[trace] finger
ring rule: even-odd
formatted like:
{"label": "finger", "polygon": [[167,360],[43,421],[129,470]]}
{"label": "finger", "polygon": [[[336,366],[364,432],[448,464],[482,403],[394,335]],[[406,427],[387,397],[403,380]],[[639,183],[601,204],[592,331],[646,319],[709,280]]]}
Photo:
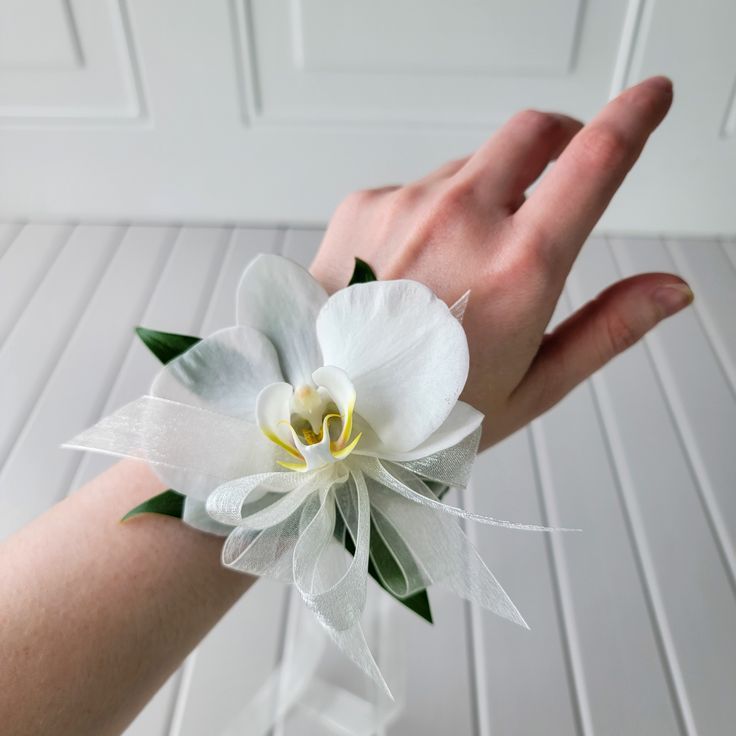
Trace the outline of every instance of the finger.
{"label": "finger", "polygon": [[495,204],[513,210],[523,200],[524,192],[542,173],[547,165],[559,155],[582,126],[581,122],[565,115],[531,110],[526,110],[514,116],[505,124],[482,146],[456,174],[456,178],[461,181],[472,182],[478,198],[488,204]]}
{"label": "finger", "polygon": [[512,401],[520,403],[517,408],[535,415],[542,413],[559,401],[573,388],[591,375],[617,355],[635,343],[663,319],[674,314],[692,302],[693,294],[687,284],[678,277],[667,274],[644,274],[625,279],[608,288],[594,300],[583,306],[546,337],[526,376],[512,396]]}
{"label": "finger", "polygon": [[536,247],[549,251],[557,268],[560,287],[582,245],[641,152],[648,138],[666,115],[672,100],[672,84],[666,77],[654,77],[625,91],[610,103],[571,141],[555,165],[516,214],[515,219],[523,232],[527,231]]}

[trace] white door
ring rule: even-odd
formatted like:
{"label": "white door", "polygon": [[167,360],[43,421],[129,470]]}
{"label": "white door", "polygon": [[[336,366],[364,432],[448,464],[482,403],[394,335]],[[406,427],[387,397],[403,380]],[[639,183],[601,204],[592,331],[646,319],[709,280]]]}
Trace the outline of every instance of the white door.
{"label": "white door", "polygon": [[667,73],[676,81],[676,104],[601,224],[608,231],[720,234],[736,232],[736,58],[732,37],[736,26],[736,4],[730,0],[628,0],[166,0],[0,0],[0,216],[7,218],[79,218],[317,223],[326,221],[339,198],[352,189],[404,181],[477,147],[502,121],[519,108],[560,109],[588,119],[613,92],[651,73]]}

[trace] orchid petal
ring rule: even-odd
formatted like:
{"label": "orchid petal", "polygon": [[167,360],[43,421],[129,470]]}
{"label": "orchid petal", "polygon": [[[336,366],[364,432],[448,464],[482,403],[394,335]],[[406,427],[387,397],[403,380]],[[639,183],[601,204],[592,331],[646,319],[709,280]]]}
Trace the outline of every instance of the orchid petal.
{"label": "orchid petal", "polygon": [[398,452],[408,452],[424,442],[445,420],[454,406],[467,378],[468,366],[468,348],[465,333],[446,305],[425,286],[417,282],[401,280],[356,284],[331,296],[317,317],[317,333],[326,365],[341,367],[350,378],[357,393],[356,412],[368,422],[383,443]]}
{"label": "orchid petal", "polygon": [[337,407],[343,424],[340,436],[335,443],[335,449],[339,450],[346,446],[351,436],[353,420],[353,414],[356,401],[356,391],[347,374],[341,369],[334,366],[325,366],[314,372],[312,377],[316,385],[328,391]]}
{"label": "orchid petal", "polygon": [[332,414],[324,417],[320,440],[313,444],[306,444],[301,441],[295,430],[291,428],[292,439],[300,454],[303,459],[301,463],[280,463],[285,467],[289,467],[301,471],[309,471],[318,469],[334,462],[334,458],[331,449],[331,443],[329,431],[329,423],[332,419],[336,419],[338,415]]}
{"label": "orchid petal", "polygon": [[322,364],[320,349],[316,338],[315,323],[318,313],[327,299],[327,293],[319,283],[302,267],[290,260],[277,255],[263,254],[254,259],[243,274],[238,288],[237,303],[237,317],[239,325],[248,325],[263,333],[274,345],[278,354],[284,377],[294,386],[309,383],[312,372]]}
{"label": "orchid petal", "polygon": [[71,440],[64,446],[143,460],[149,463],[164,484],[184,494],[203,500],[218,486],[232,479],[272,470],[276,467],[275,460],[276,446],[269,442],[255,425],[242,420],[186,404],[150,396],[144,396],[128,404]]}
{"label": "orchid petal", "polygon": [[295,458],[300,459],[300,455],[293,445],[290,429],[290,402],[293,392],[293,387],[289,383],[278,382],[265,387],[258,395],[256,403],[256,419],[259,427],[265,436]]}
{"label": "orchid petal", "polygon": [[155,396],[197,406],[253,422],[256,398],[263,387],[282,379],[276,351],[267,338],[253,328],[240,326],[227,328],[212,334],[163,367],[153,382],[151,393]]}
{"label": "orchid petal", "polygon": [[422,443],[408,452],[399,452],[381,442],[379,438],[357,419],[356,428],[362,430],[364,437],[359,446],[355,451],[357,455],[364,455],[377,457],[398,462],[405,462],[417,460],[449,449],[455,446],[478,429],[484,419],[484,415],[465,402],[458,401],[444,422]]}

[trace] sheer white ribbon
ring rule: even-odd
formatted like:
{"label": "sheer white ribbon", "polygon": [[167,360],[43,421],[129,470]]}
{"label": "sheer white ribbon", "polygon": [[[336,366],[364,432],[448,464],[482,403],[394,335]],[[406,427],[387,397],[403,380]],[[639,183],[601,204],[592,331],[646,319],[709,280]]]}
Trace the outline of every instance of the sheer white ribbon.
{"label": "sheer white ribbon", "polygon": [[357,736],[372,736],[388,725],[403,708],[405,697],[406,668],[403,624],[388,596],[367,598],[366,618],[372,644],[377,647],[380,665],[393,687],[395,699],[389,698],[369,681],[357,693],[321,675],[320,666],[325,653],[326,632],[304,606],[298,605],[298,593],[295,589],[289,601],[284,652],[280,664],[230,720],[219,736],[266,736],[279,724],[288,721],[289,729],[300,733],[305,721],[308,729],[316,720],[327,732]]}
{"label": "sheer white ribbon", "polygon": [[[191,521],[203,516],[205,498],[210,531],[228,532],[222,555],[223,564],[241,572],[270,577],[293,584],[334,642],[387,693],[391,693],[368,647],[361,624],[369,565],[371,525],[395,560],[400,575],[384,582],[394,595],[403,599],[434,584],[449,587],[458,595],[524,627],[524,619],[461,529],[458,519],[525,531],[557,531],[549,527],[511,522],[477,514],[444,503],[430,490],[429,481],[462,488],[467,484],[480,436],[480,427],[451,447],[418,459],[398,463],[354,453],[346,460],[310,472],[260,471],[243,460],[242,446],[261,441],[246,421],[228,418],[223,432],[220,422],[211,421],[213,433],[208,435],[208,411],[153,397],[144,397],[108,417],[75,439],[72,446],[143,459],[166,467],[167,477],[194,477],[197,482],[183,489],[197,504],[185,516]],[[242,458],[219,469],[206,460],[213,442],[233,448],[232,456]],[[343,539],[336,539],[336,524],[350,537],[356,552],[348,555]],[[200,480],[215,491],[205,494],[200,490]],[[197,413],[197,423],[189,422],[191,412]],[[192,426],[205,428],[194,433]]]}

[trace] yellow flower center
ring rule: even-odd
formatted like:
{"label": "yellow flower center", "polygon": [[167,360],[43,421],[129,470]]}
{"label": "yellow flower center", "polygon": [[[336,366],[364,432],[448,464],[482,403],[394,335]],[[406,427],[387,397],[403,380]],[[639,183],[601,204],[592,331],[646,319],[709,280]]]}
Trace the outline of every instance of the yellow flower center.
{"label": "yellow flower center", "polygon": [[356,446],[361,436],[360,432],[352,438],[353,416],[355,401],[355,391],[346,375],[334,369],[321,369],[327,372],[326,381],[331,382],[332,393],[325,385],[302,384],[293,389],[287,384],[274,384],[264,389],[259,400],[257,412],[259,426],[266,437],[292,456],[294,461],[277,461],[282,467],[302,472],[319,468],[346,458]]}

